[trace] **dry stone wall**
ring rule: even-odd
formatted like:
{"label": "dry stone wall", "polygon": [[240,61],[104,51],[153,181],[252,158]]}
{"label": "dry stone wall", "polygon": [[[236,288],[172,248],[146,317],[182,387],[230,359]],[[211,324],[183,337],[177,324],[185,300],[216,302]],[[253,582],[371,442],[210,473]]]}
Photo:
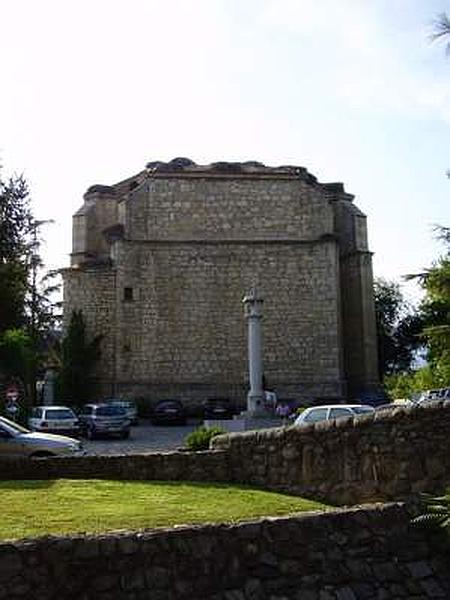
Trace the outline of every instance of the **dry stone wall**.
{"label": "dry stone wall", "polygon": [[219,451],[207,452],[180,452],[158,453],[142,455],[107,455],[73,456],[31,460],[26,458],[6,459],[0,460],[0,480],[30,480],[34,479],[43,480],[63,478],[82,479],[148,480],[177,481],[206,481],[225,482],[229,481],[228,461],[226,452]]}
{"label": "dry stone wall", "polygon": [[41,538],[0,544],[0,598],[10,600],[149,600],[290,600],[382,600],[397,599],[422,600],[448,598],[450,591],[447,566],[435,558],[425,538],[410,527],[408,515],[400,505],[390,505],[318,514],[266,519],[232,525],[187,526],[175,529]]}
{"label": "dry stone wall", "polygon": [[223,435],[212,440],[213,448],[227,451],[230,481],[239,482],[315,497],[342,504],[350,504],[378,499],[393,499],[406,498],[419,492],[440,492],[450,484],[450,401],[438,402],[419,408],[399,408],[391,413],[377,413],[355,418],[345,418],[298,427],[288,427],[270,430]]}
{"label": "dry stone wall", "polygon": [[96,478],[134,480],[168,480],[211,481],[239,483],[311,497],[338,504],[352,504],[376,500],[407,499],[422,491],[439,493],[450,485],[450,401],[425,408],[399,409],[392,414],[378,414],[315,424],[302,428],[288,427],[222,435],[212,439],[212,450],[204,452],[173,452],[142,455],[88,456],[32,460],[22,459],[0,460],[0,479]]}

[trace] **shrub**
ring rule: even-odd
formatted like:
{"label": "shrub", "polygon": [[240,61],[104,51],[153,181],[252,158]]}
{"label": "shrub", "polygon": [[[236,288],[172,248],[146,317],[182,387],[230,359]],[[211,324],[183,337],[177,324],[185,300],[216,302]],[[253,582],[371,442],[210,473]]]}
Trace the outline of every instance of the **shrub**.
{"label": "shrub", "polygon": [[203,426],[190,433],[185,439],[185,443],[188,449],[195,451],[208,450],[210,443],[211,439],[216,436],[227,432],[219,427],[207,428]]}
{"label": "shrub", "polygon": [[292,416],[294,418],[298,417],[306,408],[305,406],[298,406],[293,413]]}

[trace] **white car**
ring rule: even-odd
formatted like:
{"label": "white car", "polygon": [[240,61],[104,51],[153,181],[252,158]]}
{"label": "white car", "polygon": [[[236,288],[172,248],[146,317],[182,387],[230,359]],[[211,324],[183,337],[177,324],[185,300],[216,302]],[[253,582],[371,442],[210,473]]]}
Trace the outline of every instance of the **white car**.
{"label": "white car", "polygon": [[28,420],[28,426],[33,431],[59,433],[73,435],[79,434],[80,430],[80,426],[78,418],[71,408],[64,406],[38,406],[32,408],[31,416]]}
{"label": "white car", "polygon": [[80,441],[69,437],[44,433],[32,432],[18,424],[4,417],[0,416],[0,458],[21,457],[40,458],[56,456],[71,455],[79,455],[83,454],[83,448]]}
{"label": "white car", "polygon": [[365,414],[374,413],[374,408],[368,405],[346,404],[348,405],[338,404],[334,405],[326,405],[307,408],[297,417],[293,424],[297,426],[310,423],[346,417],[353,417]]}
{"label": "white car", "polygon": [[440,389],[435,389],[429,390],[422,392],[416,401],[418,405],[428,402],[436,400],[450,400],[450,388],[442,388]]}

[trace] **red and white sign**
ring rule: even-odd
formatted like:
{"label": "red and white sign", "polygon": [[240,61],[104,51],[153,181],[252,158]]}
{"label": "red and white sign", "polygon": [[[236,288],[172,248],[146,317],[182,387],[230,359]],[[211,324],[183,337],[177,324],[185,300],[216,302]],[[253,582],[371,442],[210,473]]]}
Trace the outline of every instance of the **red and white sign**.
{"label": "red and white sign", "polygon": [[19,390],[17,386],[13,384],[10,384],[6,389],[6,390],[5,394],[8,401],[16,402],[18,400],[19,396]]}

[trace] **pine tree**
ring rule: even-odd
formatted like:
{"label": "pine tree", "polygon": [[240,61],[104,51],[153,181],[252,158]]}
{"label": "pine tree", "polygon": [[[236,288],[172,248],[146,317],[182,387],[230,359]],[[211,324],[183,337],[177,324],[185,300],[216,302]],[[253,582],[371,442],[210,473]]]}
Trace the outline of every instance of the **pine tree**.
{"label": "pine tree", "polygon": [[70,323],[62,343],[62,361],[57,390],[59,398],[69,405],[79,405],[92,398],[93,386],[92,373],[94,367],[100,356],[100,348],[101,336],[97,336],[89,342],[86,333],[86,327],[82,311],[72,311]]}
{"label": "pine tree", "polygon": [[29,238],[33,225],[33,220],[29,205],[29,192],[27,184],[23,177],[12,177],[6,182],[0,178],[0,334],[7,330],[23,326],[26,322],[25,300],[27,292],[28,280],[30,269],[30,255]]}

